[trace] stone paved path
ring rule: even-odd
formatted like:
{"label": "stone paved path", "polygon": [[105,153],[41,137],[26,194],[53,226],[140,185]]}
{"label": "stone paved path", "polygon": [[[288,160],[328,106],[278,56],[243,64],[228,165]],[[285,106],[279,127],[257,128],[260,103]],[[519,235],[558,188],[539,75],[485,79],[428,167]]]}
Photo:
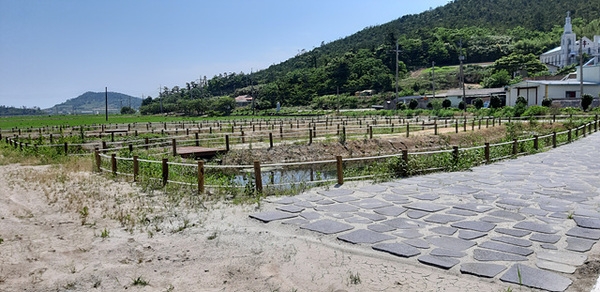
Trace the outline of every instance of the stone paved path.
{"label": "stone paved path", "polygon": [[595,134],[583,139],[547,152],[475,168],[471,171],[427,175],[353,188],[344,185],[338,188],[315,189],[293,197],[273,198],[270,210],[249,216],[264,222],[276,221],[319,233],[330,234],[340,240],[401,257],[412,258],[417,262],[444,269],[459,269],[460,272],[551,291],[564,291],[572,282],[563,273],[571,273],[588,258],[586,254],[600,238],[600,134]]}

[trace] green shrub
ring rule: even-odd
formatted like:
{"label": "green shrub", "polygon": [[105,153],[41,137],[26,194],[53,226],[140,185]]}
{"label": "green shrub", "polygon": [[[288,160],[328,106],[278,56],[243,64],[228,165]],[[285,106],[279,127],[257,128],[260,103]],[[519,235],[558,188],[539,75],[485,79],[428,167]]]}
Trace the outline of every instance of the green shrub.
{"label": "green shrub", "polygon": [[552,104],[552,99],[546,98],[545,97],[542,101],[542,106],[546,107],[550,107]]}
{"label": "green shrub", "polygon": [[446,109],[447,108],[451,107],[451,101],[448,99],[444,99],[442,103],[442,107]]}
{"label": "green shrub", "polygon": [[476,109],[481,109],[484,105],[483,100],[481,98],[477,98],[476,100],[475,98],[474,105]]}
{"label": "green shrub", "polygon": [[587,111],[591,104],[592,104],[593,100],[593,96],[589,94],[584,94],[581,101],[582,110]]}
{"label": "green shrub", "polygon": [[492,96],[490,99],[490,108],[494,108],[494,109],[502,107],[502,103],[501,99],[497,96]]}
{"label": "green shrub", "polygon": [[466,106],[466,103],[463,101],[461,101],[458,106],[459,109],[461,110],[465,110]]}
{"label": "green shrub", "polygon": [[409,109],[413,110],[417,108],[418,106],[418,101],[416,99],[412,99],[409,103]]}
{"label": "green shrub", "polygon": [[523,112],[522,116],[543,116],[548,114],[549,112],[549,108],[544,106],[541,106],[535,105],[529,107]]}

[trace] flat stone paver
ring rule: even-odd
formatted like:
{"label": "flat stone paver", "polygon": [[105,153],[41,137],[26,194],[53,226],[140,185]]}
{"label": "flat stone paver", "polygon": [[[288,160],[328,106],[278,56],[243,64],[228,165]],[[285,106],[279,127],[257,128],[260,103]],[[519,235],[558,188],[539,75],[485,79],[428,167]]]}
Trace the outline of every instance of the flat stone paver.
{"label": "flat stone paver", "polygon": [[520,264],[515,264],[509,268],[509,270],[503,274],[500,280],[511,283],[551,291],[563,291],[567,289],[569,285],[573,282],[569,279],[556,273],[534,268]]}
{"label": "flat stone paver", "polygon": [[507,268],[502,265],[497,264],[483,263],[463,263],[460,268],[461,273],[469,274],[487,278],[492,278],[494,277]]}
{"label": "flat stone paver", "polygon": [[312,231],[325,239],[344,241],[377,251],[405,258],[410,261],[485,278],[493,278],[518,285],[520,280],[525,286],[552,291],[564,291],[572,283],[564,275],[571,274],[587,260],[589,252],[600,238],[600,181],[597,174],[600,166],[600,134],[593,133],[587,137],[545,152],[475,167],[470,171],[449,173],[445,172],[405,178],[383,183],[350,182],[341,186],[310,189],[297,196],[266,199],[262,211],[249,216],[262,222],[279,221],[291,230],[300,229]]}

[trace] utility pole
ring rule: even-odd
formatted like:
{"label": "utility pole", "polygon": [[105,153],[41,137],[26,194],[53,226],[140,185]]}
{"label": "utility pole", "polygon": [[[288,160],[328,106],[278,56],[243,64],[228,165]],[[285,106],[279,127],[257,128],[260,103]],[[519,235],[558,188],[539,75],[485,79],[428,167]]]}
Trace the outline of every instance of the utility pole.
{"label": "utility pole", "polygon": [[435,61],[432,61],[432,79],[433,95],[433,99],[435,99]]}
{"label": "utility pole", "polygon": [[105,120],[108,121],[108,102],[107,87],[105,87]]}
{"label": "utility pole", "polygon": [[396,40],[396,50],[395,48],[396,58],[395,74],[396,82],[395,86],[396,100],[397,100],[399,96],[398,92],[398,88],[399,70],[398,66],[399,64],[399,47],[398,40]]}
{"label": "utility pole", "polygon": [[162,98],[163,99],[161,91],[162,89],[162,85],[159,85],[159,93],[160,109],[162,115],[163,113],[163,102]]}
{"label": "utility pole", "polygon": [[253,72],[253,69],[251,68],[250,80],[251,84],[251,92],[252,102],[253,116],[255,116],[256,107],[255,106],[255,100],[253,84],[252,76]]}
{"label": "utility pole", "polygon": [[462,89],[463,94],[462,95],[462,99],[464,106],[464,111],[468,110],[467,109],[466,99],[465,88],[465,81],[463,67],[463,61],[465,60],[465,56],[463,55],[462,44],[462,37],[459,43],[460,51],[459,59],[460,63],[460,73],[461,77]]}
{"label": "utility pole", "polygon": [[580,80],[580,98],[583,98],[584,91],[583,86],[583,63],[584,65],[583,58],[583,42],[584,42],[583,38],[580,38],[579,44],[580,46],[579,50],[580,56],[579,55],[580,61],[579,76],[578,76]]}

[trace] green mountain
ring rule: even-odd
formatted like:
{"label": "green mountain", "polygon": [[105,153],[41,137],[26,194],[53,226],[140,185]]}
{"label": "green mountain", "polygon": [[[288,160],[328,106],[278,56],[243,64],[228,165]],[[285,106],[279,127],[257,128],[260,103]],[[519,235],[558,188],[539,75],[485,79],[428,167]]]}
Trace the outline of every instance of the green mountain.
{"label": "green mountain", "polygon": [[[460,56],[464,56],[466,64],[473,63],[492,62],[512,54],[528,56],[524,59],[534,59],[543,52],[558,46],[567,11],[571,13],[574,31],[580,36],[584,35],[592,38],[594,34],[600,34],[600,1],[578,0],[454,0],[443,6],[417,14],[404,16],[385,24],[366,28],[354,34],[320,46],[308,51],[302,50],[300,54],[281,63],[251,74],[239,73],[220,74],[210,79],[205,78],[199,84],[191,82],[185,87],[164,88],[160,98],[145,100],[141,110],[144,113],[157,113],[157,103],[162,102],[163,109],[178,112],[206,112],[206,106],[194,100],[227,95],[232,97],[249,94],[257,98],[255,105],[259,108],[273,108],[278,103],[284,106],[297,105],[315,105],[314,100],[321,96],[341,94],[350,97],[356,92],[369,89],[384,93],[394,91],[396,69],[401,79],[408,77],[410,71],[431,66],[434,61],[437,66],[458,66]],[[431,80],[410,80],[402,82],[401,95],[422,94],[430,88]],[[467,66],[465,79],[470,83],[478,83],[498,72],[475,66]],[[457,72],[446,76],[436,76],[436,89],[455,88],[458,84]],[[349,104],[341,106],[353,107],[356,102],[348,99]],[[396,65],[396,47],[399,61]]]}
{"label": "green mountain", "polygon": [[[104,113],[105,111],[106,103],[105,92],[87,92],[73,99],[70,99],[45,110],[46,112],[54,114],[86,114],[84,113],[93,114]],[[129,106],[135,109],[139,109],[139,108],[143,99],[116,92],[108,92],[107,95],[109,113],[119,113],[122,107]]]}

